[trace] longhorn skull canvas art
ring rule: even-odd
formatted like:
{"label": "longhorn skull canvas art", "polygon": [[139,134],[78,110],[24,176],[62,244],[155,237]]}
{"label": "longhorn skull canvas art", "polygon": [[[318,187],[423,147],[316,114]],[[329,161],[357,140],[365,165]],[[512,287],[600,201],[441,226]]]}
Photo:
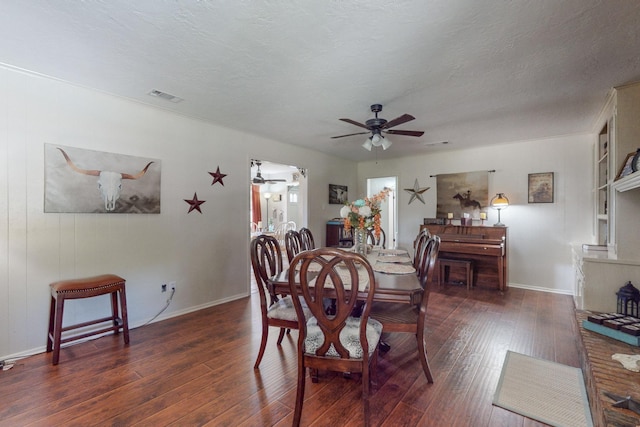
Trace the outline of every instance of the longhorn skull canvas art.
{"label": "longhorn skull canvas art", "polygon": [[90,213],[160,213],[160,160],[150,159],[49,144],[45,144],[45,212]]}

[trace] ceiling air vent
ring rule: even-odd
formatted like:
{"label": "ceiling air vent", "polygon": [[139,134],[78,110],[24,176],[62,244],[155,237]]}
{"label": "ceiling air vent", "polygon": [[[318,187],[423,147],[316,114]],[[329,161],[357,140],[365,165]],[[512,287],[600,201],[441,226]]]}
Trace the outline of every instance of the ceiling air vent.
{"label": "ceiling air vent", "polygon": [[183,99],[167,93],[154,89],[147,93],[152,96],[161,98],[174,103],[179,103],[179,102],[183,101]]}

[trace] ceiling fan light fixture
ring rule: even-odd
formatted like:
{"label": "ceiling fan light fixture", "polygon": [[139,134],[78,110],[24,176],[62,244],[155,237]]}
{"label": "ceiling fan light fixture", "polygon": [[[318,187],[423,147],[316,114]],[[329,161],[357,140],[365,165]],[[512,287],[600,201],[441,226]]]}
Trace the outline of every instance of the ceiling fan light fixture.
{"label": "ceiling fan light fixture", "polygon": [[[383,118],[378,117],[378,113],[382,111],[382,104],[372,104],[371,111],[375,114],[375,118],[369,119],[364,124],[351,119],[345,118],[340,118],[339,120],[368,130],[372,134],[361,146],[370,152],[373,147],[382,147],[384,151],[391,146],[392,142],[382,135],[383,132],[395,135],[399,135],[416,137],[420,137],[425,133],[421,131],[390,129],[415,119],[411,114],[404,114],[389,121]],[[337,138],[350,137],[356,135],[368,134],[368,132],[359,132],[331,137],[333,139]]]}

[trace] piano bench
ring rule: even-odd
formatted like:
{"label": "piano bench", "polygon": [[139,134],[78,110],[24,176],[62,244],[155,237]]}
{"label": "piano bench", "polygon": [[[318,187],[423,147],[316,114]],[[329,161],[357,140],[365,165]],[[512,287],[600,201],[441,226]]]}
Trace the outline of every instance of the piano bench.
{"label": "piano bench", "polygon": [[465,268],[466,285],[468,290],[473,286],[474,266],[472,260],[454,259],[440,258],[438,261],[439,265],[438,284],[439,288],[444,281],[445,284],[449,282],[450,272],[451,268]]}

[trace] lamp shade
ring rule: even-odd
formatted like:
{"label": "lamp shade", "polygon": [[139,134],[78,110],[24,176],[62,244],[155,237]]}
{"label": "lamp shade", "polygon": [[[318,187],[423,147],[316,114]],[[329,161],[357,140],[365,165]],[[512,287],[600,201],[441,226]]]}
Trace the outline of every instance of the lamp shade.
{"label": "lamp shade", "polygon": [[387,138],[381,135],[379,130],[374,130],[372,136],[368,137],[363,144],[362,147],[369,151],[371,151],[373,147],[381,147],[385,150],[389,148],[393,143]]}
{"label": "lamp shade", "polygon": [[490,204],[492,208],[500,210],[500,209],[504,209],[509,206],[509,201],[507,197],[502,193],[497,193],[491,200]]}
{"label": "lamp shade", "polygon": [[502,193],[498,193],[490,200],[490,206],[498,211],[498,222],[493,225],[496,226],[505,226],[501,223],[500,214],[501,210],[507,208],[509,204],[508,198]]}
{"label": "lamp shade", "polygon": [[264,193],[263,195],[265,199],[270,199],[272,195],[273,194],[266,192],[268,193]]}

